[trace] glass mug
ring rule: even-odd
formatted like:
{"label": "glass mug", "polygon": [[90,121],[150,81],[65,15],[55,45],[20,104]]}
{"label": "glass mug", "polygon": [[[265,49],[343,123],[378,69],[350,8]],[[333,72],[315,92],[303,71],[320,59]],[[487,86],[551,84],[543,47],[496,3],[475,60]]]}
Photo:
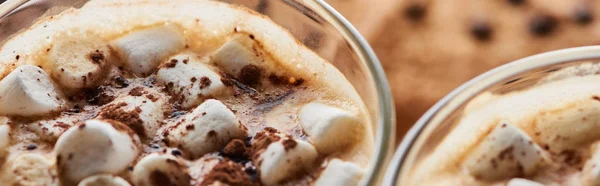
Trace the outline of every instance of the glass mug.
{"label": "glass mug", "polygon": [[[355,88],[363,100],[369,112],[375,139],[375,144],[373,148],[374,154],[361,184],[365,185],[378,185],[382,180],[385,168],[393,151],[395,136],[395,120],[393,103],[389,87],[383,70],[377,58],[371,48],[365,40],[351,24],[330,6],[321,0],[223,0],[221,1],[247,7],[267,16],[276,23],[287,29],[301,42],[338,68]],[[32,25],[38,18],[57,14],[68,8],[79,8],[85,4],[87,0],[8,0],[0,5],[0,43],[19,31]]]}
{"label": "glass mug", "polygon": [[[401,143],[395,153],[386,172],[384,183],[383,185],[406,185],[411,182],[411,175],[418,165],[423,160],[439,145],[458,123],[464,111],[466,105],[474,98],[486,92],[501,95],[531,87],[550,74],[558,70],[579,65],[584,63],[597,62],[600,57],[600,46],[588,46],[559,50],[535,55],[512,62],[496,68],[485,73],[473,79],[462,85],[450,93],[438,102],[423,115],[404,137]],[[550,78],[543,81],[545,83],[558,80],[560,78]]]}

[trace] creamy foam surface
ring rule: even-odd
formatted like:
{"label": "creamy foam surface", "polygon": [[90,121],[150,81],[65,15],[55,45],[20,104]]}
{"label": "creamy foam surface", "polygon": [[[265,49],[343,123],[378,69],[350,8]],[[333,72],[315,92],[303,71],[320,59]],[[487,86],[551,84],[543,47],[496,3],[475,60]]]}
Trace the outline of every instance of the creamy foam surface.
{"label": "creamy foam surface", "polygon": [[[160,177],[137,169],[161,171],[167,175],[176,175],[177,180],[189,180],[189,184],[230,183],[214,176],[217,169],[233,176],[249,174],[253,184],[293,184],[310,185],[316,181],[336,183],[319,177],[330,161],[339,159],[365,169],[373,153],[373,132],[364,104],[352,86],[336,68],[299,43],[288,32],[261,15],[246,9],[216,2],[179,0],[175,1],[157,0],[141,1],[90,1],[80,9],[69,9],[59,14],[39,20],[35,25],[5,41],[0,50],[0,78],[10,77],[17,68],[37,66],[59,91],[52,99],[65,102],[49,109],[44,115],[28,116],[9,114],[1,118],[9,134],[0,133],[1,146],[6,146],[3,179],[6,183],[73,185],[85,178],[87,184],[93,184],[93,180],[123,184],[123,179],[133,185],[149,183],[145,179]],[[101,151],[108,154],[104,158],[112,163],[101,168],[72,173],[69,161],[90,165],[85,158],[76,154],[93,152],[75,143],[82,141],[89,144],[100,144],[101,139],[127,141],[133,151],[117,145]],[[298,166],[285,165],[285,158],[307,157],[306,151],[315,151],[316,157],[301,160],[308,163],[305,168],[294,175],[277,175],[268,169],[284,169],[288,172],[295,172]],[[313,120],[305,120],[314,113],[299,114],[303,108],[311,103],[325,112]],[[32,173],[28,174],[8,173],[17,169],[31,170],[36,167],[47,172],[43,174]],[[352,123],[351,136],[336,134],[334,129],[346,129],[345,123]],[[235,155],[236,139],[241,140],[243,148],[257,148]],[[266,158],[265,151],[274,153],[273,162],[261,166]],[[268,181],[254,175],[269,174],[282,179]],[[320,142],[330,134],[343,142]],[[224,63],[238,60],[251,62],[234,71],[239,63]],[[182,168],[171,168],[172,164],[161,164],[162,161],[176,161]],[[36,97],[26,97],[32,106],[41,103]],[[264,147],[259,144],[263,136],[282,136],[269,138]],[[110,153],[129,154],[136,159],[131,161],[124,156],[115,156]],[[194,135],[212,137],[216,133],[216,139],[199,140]],[[89,140],[72,140],[93,133]],[[348,180],[360,180],[361,169],[357,175]],[[340,179],[337,183],[358,183]],[[35,85],[36,81],[26,81],[27,85]],[[25,96],[33,89],[23,89]],[[239,49],[233,56],[227,52]],[[155,47],[139,47],[138,43]],[[306,134],[307,127],[311,128],[311,133]],[[278,151],[279,142],[284,148]],[[205,116],[213,119],[197,119]],[[200,145],[204,150],[194,149]],[[25,161],[23,156],[32,156]],[[143,165],[136,164],[143,160]]]}
{"label": "creamy foam surface", "polygon": [[578,66],[566,68],[549,75],[532,88],[500,95],[485,92],[467,104],[464,114],[455,127],[429,155],[415,165],[415,171],[410,173],[415,178],[402,183],[409,185],[530,185],[598,185],[596,168],[598,151],[597,147],[600,110],[600,87],[596,86],[600,78],[597,74],[598,64],[587,63]]}

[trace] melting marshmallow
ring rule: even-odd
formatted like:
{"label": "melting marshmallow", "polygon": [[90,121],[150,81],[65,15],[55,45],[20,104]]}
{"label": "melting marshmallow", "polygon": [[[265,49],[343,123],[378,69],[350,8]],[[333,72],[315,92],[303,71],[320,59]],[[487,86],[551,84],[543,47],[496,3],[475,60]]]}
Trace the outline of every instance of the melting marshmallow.
{"label": "melting marshmallow", "polygon": [[7,149],[10,145],[10,134],[11,128],[9,124],[8,126],[9,119],[6,117],[0,117],[0,157],[2,157],[7,151]]}
{"label": "melting marshmallow", "polygon": [[506,186],[544,186],[543,184],[529,180],[520,178],[513,178],[508,182]]}
{"label": "melting marshmallow", "polygon": [[143,77],[149,75],[159,66],[161,62],[169,56],[178,52],[185,47],[185,39],[182,32],[178,26],[173,24],[167,24],[139,30],[135,30],[113,41],[112,45],[116,50],[123,63],[135,74]]}
{"label": "melting marshmallow", "polygon": [[360,134],[363,126],[358,117],[344,110],[338,108],[315,102],[312,102],[307,104],[300,109],[298,117],[301,125],[311,141],[315,146],[319,152],[327,154],[338,151],[342,148],[357,141],[357,137],[362,135]]}
{"label": "melting marshmallow", "polygon": [[194,107],[201,103],[204,98],[209,97],[216,97],[226,95],[230,93],[225,85],[222,83],[220,75],[213,71],[206,65],[204,63],[208,62],[208,58],[199,59],[195,55],[184,53],[175,56],[168,60],[162,65],[157,74],[157,80],[166,85],[170,92],[177,95],[182,103],[182,107],[189,108]]}
{"label": "melting marshmallow", "polygon": [[538,134],[537,138],[541,144],[548,144],[550,151],[557,153],[594,141],[600,138],[600,133],[596,132],[596,131],[600,130],[600,125],[596,122],[600,120],[600,102],[599,102],[591,97],[589,99],[575,103],[566,104],[563,108],[554,110],[550,112],[539,114],[534,122],[539,124],[533,126],[536,134]]}
{"label": "melting marshmallow", "polygon": [[364,170],[357,165],[353,163],[347,162],[337,159],[332,159],[334,160],[329,161],[328,165],[315,182],[314,186],[323,186],[338,185],[351,186],[355,186],[359,185],[360,180],[364,174]]}
{"label": "melting marshmallow", "polygon": [[276,185],[281,181],[293,175],[300,170],[306,170],[310,168],[316,159],[318,155],[315,148],[310,143],[303,141],[290,138],[283,138],[283,139],[268,145],[265,151],[261,153],[255,163],[256,163],[259,168],[261,181],[266,185]]}
{"label": "melting marshmallow", "polygon": [[214,53],[212,57],[213,63],[222,68],[229,74],[237,78],[239,78],[242,71],[246,66],[252,65],[259,66],[264,60],[262,57],[262,52],[258,49],[262,48],[253,40],[250,37],[244,34],[239,34],[235,35],[224,44]]}
{"label": "melting marshmallow", "polygon": [[120,96],[112,102],[108,104],[103,108],[101,110],[99,114],[99,118],[111,119],[116,120],[127,125],[128,127],[132,129],[141,137],[153,138],[165,118],[164,113],[171,110],[167,102],[167,98],[156,90],[144,87],[135,87],[128,94]]}
{"label": "melting marshmallow", "polygon": [[62,117],[55,119],[37,121],[29,124],[27,124],[27,128],[35,133],[43,140],[51,142],[55,142],[61,134],[69,128],[76,123],[80,122],[78,116],[76,117],[72,115],[67,115],[66,117]]}
{"label": "melting marshmallow", "polygon": [[[132,175],[133,182],[137,185],[150,186],[174,185],[181,186],[189,186],[191,177],[188,173],[187,168],[184,162],[178,159],[174,156],[166,154],[153,153],[146,156],[139,161],[134,168]],[[159,182],[155,181],[159,179],[163,181]]]}
{"label": "melting marshmallow", "polygon": [[58,91],[50,80],[49,76],[39,67],[31,65],[23,65],[18,67],[0,81],[0,115],[6,115],[29,116],[46,114],[51,112],[60,110],[63,102],[58,95]]}
{"label": "melting marshmallow", "polygon": [[53,166],[53,163],[40,154],[30,153],[26,153],[16,157],[13,159],[8,161],[4,168],[4,176],[8,182],[1,183],[4,185],[20,185],[35,186],[39,185],[50,186],[58,186],[58,182],[59,182],[56,178],[56,172]]}
{"label": "melting marshmallow", "polygon": [[50,68],[50,74],[61,86],[71,89],[77,89],[95,86],[99,81],[103,79],[105,69],[108,65],[111,57],[111,51],[106,41],[92,33],[70,32],[68,33],[59,35],[53,40],[51,49],[49,48],[48,60]]}
{"label": "melting marshmallow", "polygon": [[581,178],[583,185],[588,186],[599,186],[600,184],[600,144],[597,143],[593,145],[593,153],[591,158],[585,162]]}
{"label": "melting marshmallow", "polygon": [[96,175],[86,178],[79,183],[78,186],[131,186],[127,181],[120,177],[112,175],[106,174],[99,174],[101,175]]}
{"label": "melting marshmallow", "polygon": [[489,180],[503,179],[523,175],[529,175],[535,172],[537,168],[545,162],[545,158],[542,149],[536,144],[532,140],[527,134],[516,127],[510,124],[503,122],[496,127],[468,156],[464,162],[470,174],[477,178],[481,178]]}
{"label": "melting marshmallow", "polygon": [[206,179],[208,174],[214,169],[216,165],[222,161],[224,160],[222,160],[213,156],[207,155],[209,156],[204,156],[200,158],[193,161],[189,161],[189,165],[188,170],[192,179],[196,180],[198,184],[196,185],[201,185],[202,181]]}
{"label": "melting marshmallow", "polygon": [[127,166],[135,160],[140,153],[141,149],[140,139],[128,127],[121,123],[115,121],[99,120],[88,120],[88,121],[70,128],[62,134],[56,143],[54,149],[56,156],[57,167],[59,175],[64,182],[69,183],[76,183],[85,178],[100,173],[115,174],[127,168]]}
{"label": "melting marshmallow", "polygon": [[191,112],[168,129],[169,130],[167,137],[170,146],[179,146],[190,155],[191,158],[197,158],[207,153],[217,151],[223,148],[230,140],[235,138],[242,139],[245,137],[245,128],[236,118],[233,112],[222,103],[220,101],[213,99],[208,99]]}

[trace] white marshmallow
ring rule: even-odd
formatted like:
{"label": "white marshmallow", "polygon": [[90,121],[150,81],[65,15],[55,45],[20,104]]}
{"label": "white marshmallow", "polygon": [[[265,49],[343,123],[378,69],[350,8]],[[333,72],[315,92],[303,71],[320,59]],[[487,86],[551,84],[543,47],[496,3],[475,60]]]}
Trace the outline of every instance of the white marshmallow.
{"label": "white marshmallow", "polygon": [[544,186],[543,184],[526,179],[518,178],[513,178],[508,182],[506,186]]}
{"label": "white marshmallow", "polygon": [[128,34],[117,39],[112,42],[112,46],[117,52],[122,61],[132,72],[138,76],[147,76],[159,66],[161,62],[169,56],[181,51],[185,46],[185,39],[181,30],[177,25],[171,24],[167,24],[129,32]]}
{"label": "white marshmallow", "polygon": [[88,177],[81,181],[78,185],[79,186],[131,186],[127,181],[120,177],[112,175],[106,174],[99,174],[101,175],[96,175]]}
{"label": "white marshmallow", "polygon": [[597,123],[600,121],[600,102],[593,99],[590,95],[590,98],[579,102],[565,103],[565,107],[558,109],[553,109],[552,111],[542,113],[536,116],[535,121],[536,125],[533,125],[533,132],[537,134],[536,139],[538,139],[540,144],[545,144],[549,145],[549,150],[556,153],[571,149],[575,147],[587,144],[600,138],[600,133],[596,132],[596,131],[600,130],[600,124]]}
{"label": "white marshmallow", "polygon": [[71,89],[76,89],[94,86],[104,77],[105,68],[110,64],[111,52],[107,42],[98,36],[90,33],[84,33],[76,31],[57,35],[53,40],[48,56],[48,64],[50,71],[50,75],[63,87]]}
{"label": "white marshmallow", "polygon": [[545,162],[544,151],[536,144],[535,144],[529,136],[518,128],[503,121],[476,147],[469,154],[464,163],[470,174],[477,178],[481,178],[487,180],[503,179],[515,176],[531,175],[540,166]]}
{"label": "white marshmallow", "polygon": [[26,153],[18,156],[13,159],[9,160],[3,169],[3,175],[1,175],[5,178],[1,180],[5,181],[0,185],[11,185],[34,186],[44,185],[45,186],[59,186],[59,181],[56,177],[56,172],[53,166],[53,163],[41,155],[33,153]]}
{"label": "white marshmallow", "polygon": [[[135,87],[127,94],[120,96],[113,101],[102,108],[99,114],[99,118],[111,119],[119,121],[127,125],[137,133],[141,137],[153,138],[158,130],[161,126],[162,122],[165,118],[164,113],[171,110],[168,104],[167,105],[168,100],[165,96],[154,89],[143,87]],[[136,119],[128,118],[124,121],[120,116],[124,114],[130,114]]]}
{"label": "white marshmallow", "polygon": [[344,110],[338,108],[315,102],[311,102],[302,107],[299,112],[298,118],[302,127],[312,143],[313,143],[319,152],[327,154],[338,151],[342,148],[357,141],[359,136],[363,136],[361,133],[363,129],[363,125],[358,117]]}
{"label": "white marshmallow", "polygon": [[76,183],[85,178],[100,173],[115,174],[127,168],[128,164],[132,163],[140,153],[141,149],[141,144],[139,138],[128,127],[121,123],[115,121],[97,120],[89,120],[81,124],[71,127],[60,136],[55,145],[54,150],[56,154],[57,168],[62,181],[68,183]]}
{"label": "white marshmallow", "polygon": [[49,76],[39,67],[31,65],[23,65],[18,67],[0,81],[0,115],[8,115],[29,116],[46,114],[51,112],[60,110],[64,102],[59,98],[58,91],[50,80]]}
{"label": "white marshmallow", "polygon": [[44,120],[34,122],[26,125],[28,129],[34,132],[43,140],[51,142],[55,142],[61,134],[73,125],[80,122],[79,116],[73,115],[67,115],[67,116],[54,119]]}
{"label": "white marshmallow", "polygon": [[200,158],[193,161],[190,161],[189,164],[188,170],[192,179],[196,180],[196,183],[201,183],[214,168],[217,164],[224,160],[217,158],[214,156],[207,155],[209,156],[204,156]]}
{"label": "white marshmallow", "polygon": [[583,185],[588,186],[600,186],[600,144],[597,143],[593,145],[592,157],[588,160],[585,163],[582,172],[581,178]]}
{"label": "white marshmallow", "polygon": [[[312,166],[318,155],[315,148],[309,143],[304,141],[291,139],[292,138],[284,138],[281,140],[270,144],[265,151],[261,153],[255,163],[256,163],[259,168],[261,181],[266,185],[274,185],[303,169],[307,170]],[[294,144],[296,145],[289,145]]]}
{"label": "white marshmallow", "polygon": [[209,97],[217,97],[227,95],[231,92],[227,88],[221,81],[221,76],[212,70],[205,64],[208,60],[208,58],[199,59],[195,55],[189,54],[179,54],[165,61],[157,73],[157,80],[167,86],[170,92],[177,95],[181,100],[182,107],[187,108],[194,107],[201,103],[204,98]]}
{"label": "white marshmallow", "polygon": [[237,78],[243,68],[249,65],[260,65],[264,60],[259,50],[261,46],[258,46],[254,40],[250,39],[248,35],[243,34],[235,35],[224,44],[217,50],[215,52],[212,57],[213,63],[222,68],[229,74]]}
{"label": "white marshmallow", "polygon": [[8,126],[9,121],[10,120],[6,117],[0,117],[0,157],[1,157],[6,153],[7,149],[10,145],[10,134],[11,128],[9,124]]}
{"label": "white marshmallow", "polygon": [[334,160],[329,161],[328,165],[315,182],[314,186],[328,186],[335,185],[354,186],[358,186],[361,179],[364,174],[364,170],[357,165],[353,163],[347,162],[337,159],[332,159]]}
{"label": "white marshmallow", "polygon": [[169,185],[185,186],[189,186],[191,178],[187,170],[187,165],[176,157],[172,155],[166,154],[162,154],[154,153],[146,156],[139,161],[134,168],[132,175],[132,179],[135,185],[146,186],[161,186],[161,184],[165,184],[164,182],[158,183],[154,182],[158,177],[162,180],[168,180]]}
{"label": "white marshmallow", "polygon": [[169,132],[167,138],[170,146],[179,146],[194,159],[199,157],[207,153],[217,151],[224,147],[230,140],[236,138],[243,139],[246,135],[244,126],[237,120],[233,112],[222,103],[220,101],[213,99],[208,99],[191,112],[167,129]]}

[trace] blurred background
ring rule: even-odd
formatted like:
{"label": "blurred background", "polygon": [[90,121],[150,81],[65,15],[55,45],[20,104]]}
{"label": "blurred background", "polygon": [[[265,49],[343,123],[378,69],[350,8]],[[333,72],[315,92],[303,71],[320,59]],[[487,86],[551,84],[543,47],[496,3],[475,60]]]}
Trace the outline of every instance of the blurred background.
{"label": "blurred background", "polygon": [[557,49],[579,46],[600,44],[600,25],[596,19],[600,10],[599,2],[591,0],[408,0],[325,0],[344,15],[367,39],[377,54],[386,72],[394,96],[396,108],[398,141],[419,117],[437,101],[456,87],[481,73],[508,62],[534,54]]}

